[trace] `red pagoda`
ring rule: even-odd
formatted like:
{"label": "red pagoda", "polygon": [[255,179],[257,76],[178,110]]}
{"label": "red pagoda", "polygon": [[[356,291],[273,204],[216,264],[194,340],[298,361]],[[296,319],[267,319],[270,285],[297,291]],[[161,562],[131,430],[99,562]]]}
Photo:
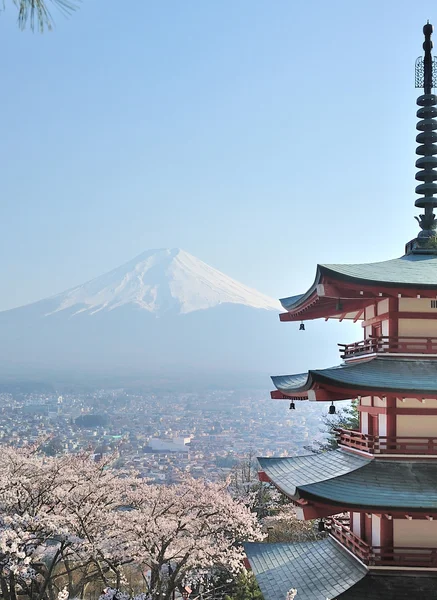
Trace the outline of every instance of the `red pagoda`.
{"label": "red pagoda", "polygon": [[[315,542],[246,545],[248,559],[266,600],[285,600],[289,589],[297,589],[296,600],[362,600],[437,599],[437,242],[434,210],[437,206],[437,96],[431,93],[437,85],[437,69],[431,54],[433,27],[428,23],[424,28],[424,56],[416,60],[416,87],[423,87],[424,93],[418,99],[418,128],[416,207],[424,209],[418,220],[421,231],[406,247],[403,257],[371,264],[318,265],[314,283],[304,294],[280,300],[286,312],[280,315],[280,320],[300,322],[318,318],[361,321],[364,340],[339,347],[343,362],[335,367],[298,374],[272,377],[275,388],[271,398],[288,400],[292,409],[297,401],[330,402],[330,412],[335,412],[335,401],[356,399],[359,413],[359,430],[338,430],[338,449],[323,453],[287,458],[259,458],[261,479],[272,484],[292,501],[301,519],[330,519],[332,526],[328,536]],[[334,517],[347,512],[350,517],[348,526]]]}

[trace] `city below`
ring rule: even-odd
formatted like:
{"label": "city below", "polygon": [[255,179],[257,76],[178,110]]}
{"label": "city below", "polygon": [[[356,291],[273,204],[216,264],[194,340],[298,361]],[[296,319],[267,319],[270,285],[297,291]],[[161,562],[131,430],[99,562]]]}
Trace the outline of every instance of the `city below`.
{"label": "city below", "polygon": [[119,457],[116,463],[118,467],[133,468],[143,477],[157,483],[171,483],[177,481],[181,471],[213,481],[220,479],[236,464],[247,459],[249,453],[254,456],[291,456],[310,452],[306,446],[318,440],[322,441],[325,434],[322,419],[326,412],[326,407],[307,402],[297,403],[297,410],[289,411],[288,402],[271,400],[267,391],[212,391],[201,393],[135,393],[121,389],[101,389],[96,391],[59,395],[55,393],[14,391],[0,393],[0,443],[21,447],[42,441],[45,452],[50,455],[91,450],[97,460],[106,454],[116,452]]}

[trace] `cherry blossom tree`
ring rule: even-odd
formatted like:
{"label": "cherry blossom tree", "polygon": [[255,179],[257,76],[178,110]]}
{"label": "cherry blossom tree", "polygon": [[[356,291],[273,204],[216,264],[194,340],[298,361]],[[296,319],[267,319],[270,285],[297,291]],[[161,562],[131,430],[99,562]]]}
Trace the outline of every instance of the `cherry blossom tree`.
{"label": "cherry blossom tree", "polygon": [[97,463],[87,453],[57,457],[39,456],[34,448],[20,449],[2,447],[0,454],[0,581],[1,595],[7,600],[15,600],[23,594],[32,600],[52,600],[86,594],[87,586],[96,582],[121,594],[126,587],[125,572],[130,564],[143,572],[143,592],[152,600],[169,600],[174,590],[182,590],[187,584],[194,586],[206,575],[221,567],[236,573],[243,567],[241,541],[262,539],[255,515],[240,501],[233,500],[223,484],[212,484],[183,475],[179,484],[170,486],[151,485],[133,473],[111,468],[115,455]]}
{"label": "cherry blossom tree", "polygon": [[244,551],[238,541],[255,541],[263,538],[255,515],[240,501],[233,500],[223,484],[209,483],[184,475],[178,485],[164,486],[142,484],[130,493],[130,505],[135,509],[127,515],[127,528],[131,537],[130,545],[136,560],[149,571],[147,590],[153,600],[169,600],[176,589],[183,591],[185,584],[192,586],[215,568],[223,568],[235,573],[243,568]]}
{"label": "cherry blossom tree", "polygon": [[109,460],[98,463],[93,462],[89,454],[51,458],[37,456],[33,449],[23,450],[3,447],[0,456],[0,584],[3,596],[8,600],[14,600],[19,592],[33,599],[53,598],[66,580],[69,596],[73,597],[89,583],[98,577],[104,583],[121,583],[120,565],[132,559],[120,555],[119,548],[111,547],[111,531],[117,518],[117,511],[124,505],[126,488],[134,482],[133,478],[109,468]]}
{"label": "cherry blossom tree", "polygon": [[286,504],[278,505],[272,514],[263,519],[263,526],[268,532],[268,542],[294,542],[316,540],[325,535],[319,531],[315,521],[304,521],[298,519],[295,508],[290,502]]}

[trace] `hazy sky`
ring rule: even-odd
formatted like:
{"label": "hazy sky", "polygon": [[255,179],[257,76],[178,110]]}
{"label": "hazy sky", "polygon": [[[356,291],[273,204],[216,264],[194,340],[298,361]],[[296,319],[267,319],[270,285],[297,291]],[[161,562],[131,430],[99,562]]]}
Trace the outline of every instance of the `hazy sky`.
{"label": "hazy sky", "polygon": [[67,20],[57,14],[55,31],[42,35],[18,31],[12,0],[6,0],[6,12],[0,14],[0,41],[2,60],[0,215],[0,310],[49,296],[105,272],[149,248],[180,247],[230,275],[274,297],[296,294],[311,283],[317,262],[361,262],[387,259],[402,254],[404,243],[416,235],[418,227],[414,219],[415,110],[414,61],[422,51],[422,27],[427,18],[437,26],[436,0],[329,0],[154,0],[83,0],[80,9]]}

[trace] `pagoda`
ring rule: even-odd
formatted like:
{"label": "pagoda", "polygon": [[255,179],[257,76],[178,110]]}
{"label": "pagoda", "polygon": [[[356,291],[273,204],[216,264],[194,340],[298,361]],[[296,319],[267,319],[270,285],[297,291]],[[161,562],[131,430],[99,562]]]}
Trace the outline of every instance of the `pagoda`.
{"label": "pagoda", "polygon": [[[259,458],[261,480],[271,483],[294,504],[299,518],[331,522],[329,535],[318,541],[294,543],[254,543],[245,545],[248,560],[266,600],[285,600],[289,589],[297,589],[296,600],[362,600],[437,599],[437,246],[435,209],[437,205],[437,97],[431,91],[437,84],[437,65],[432,56],[432,24],[424,25],[424,56],[416,60],[416,86],[424,89],[417,101],[417,184],[415,206],[424,211],[417,219],[421,232],[405,246],[405,255],[395,259],[369,264],[319,264],[313,285],[303,294],[280,300],[285,311],[279,320],[302,323],[317,318],[361,321],[364,339],[351,344],[339,344],[342,362],[334,367],[297,374],[271,377],[275,388],[271,398],[289,400],[292,410],[299,401],[327,402],[331,413],[335,412],[335,401],[356,400],[359,416],[358,431],[338,429],[338,449],[326,452],[287,458]],[[349,514],[347,521],[336,519],[336,514]]]}

